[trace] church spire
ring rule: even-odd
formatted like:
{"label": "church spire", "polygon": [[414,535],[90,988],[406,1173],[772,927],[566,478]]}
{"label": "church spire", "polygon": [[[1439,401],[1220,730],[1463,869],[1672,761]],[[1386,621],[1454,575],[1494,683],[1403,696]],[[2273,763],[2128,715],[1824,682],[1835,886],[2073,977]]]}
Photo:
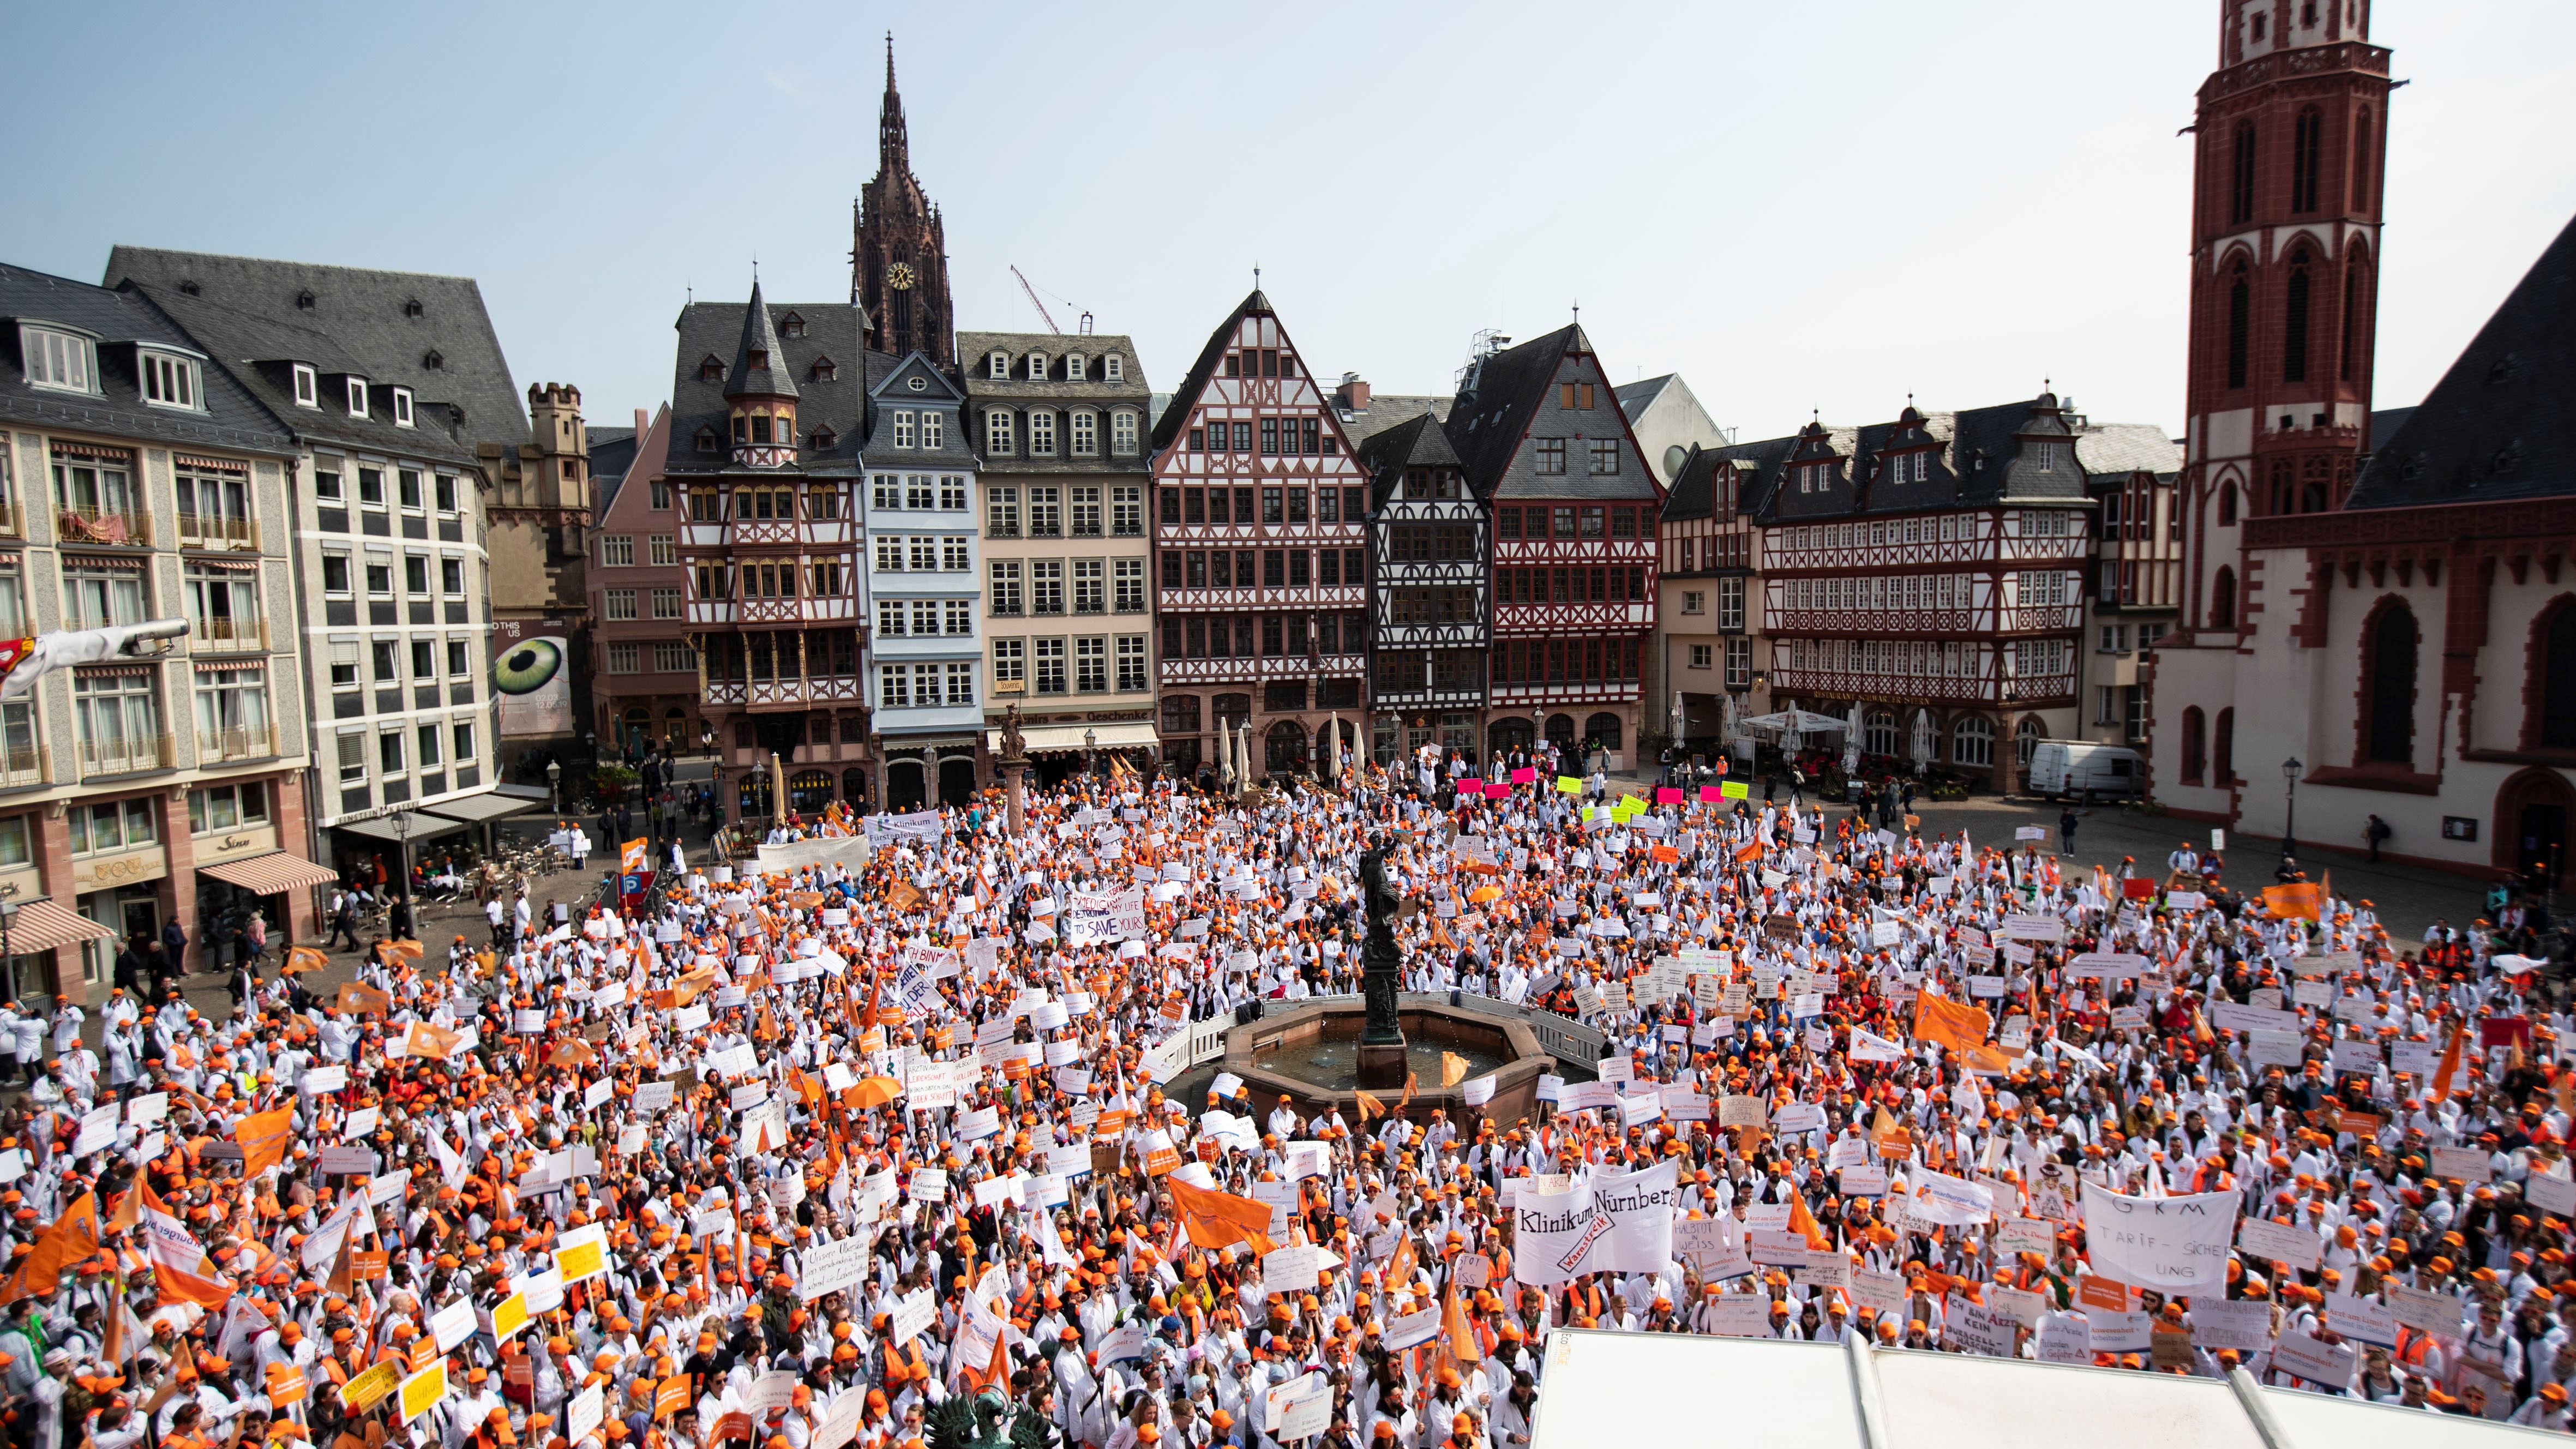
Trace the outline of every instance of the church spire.
{"label": "church spire", "polygon": [[902,105],[897,87],[891,31],[887,33],[886,81],[880,116],[880,174],[898,175],[908,171],[908,146]]}

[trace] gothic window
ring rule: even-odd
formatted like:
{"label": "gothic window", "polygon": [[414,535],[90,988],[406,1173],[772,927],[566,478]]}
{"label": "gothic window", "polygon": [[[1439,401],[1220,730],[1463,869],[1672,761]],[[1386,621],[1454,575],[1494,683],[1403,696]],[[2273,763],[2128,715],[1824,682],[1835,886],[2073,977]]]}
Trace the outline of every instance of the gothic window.
{"label": "gothic window", "polygon": [[2237,521],[2238,505],[2236,488],[2232,481],[2221,485],[2218,506],[2218,526],[2233,526]]}
{"label": "gothic window", "polygon": [[2232,389],[2245,387],[2247,379],[2250,334],[2250,288],[2245,266],[2240,260],[2234,269],[2229,290],[2226,353],[2227,386]]}
{"label": "gothic window", "polygon": [[2403,602],[2392,600],[2382,609],[2366,635],[2363,679],[2365,759],[2411,765],[2418,641],[2415,616]]}
{"label": "gothic window", "polygon": [[2353,173],[2348,210],[2367,210],[2371,202],[2369,152],[2372,135],[2372,111],[2366,107],[2359,111],[2352,133]]}
{"label": "gothic window", "polygon": [[2551,749],[2576,749],[2576,602],[2562,600],[2535,625],[2533,656],[2534,679],[2525,694],[2535,715],[2530,732],[2535,747]]}
{"label": "gothic window", "polygon": [[2284,308],[2283,377],[2284,382],[2305,382],[2307,375],[2312,262],[2311,254],[2302,248],[2292,254]]}
{"label": "gothic window", "polygon": [[2255,129],[2251,122],[2239,122],[2233,134],[2230,185],[2230,224],[2240,224],[2250,221],[2253,215],[2256,159]]}
{"label": "gothic window", "polygon": [[2317,208],[2321,145],[2322,117],[2318,108],[2311,106],[2300,111],[2294,125],[2292,211],[2298,214],[2313,213]]}
{"label": "gothic window", "polygon": [[2214,629],[2234,629],[2236,619],[2235,576],[2231,567],[2222,566],[2217,571],[2213,579],[2209,609],[2209,626]]}
{"label": "gothic window", "polygon": [[2365,262],[2357,249],[2347,262],[2344,274],[2339,322],[2340,334],[2338,349],[2338,377],[2344,381],[2351,381],[2354,377],[2359,327],[2359,311],[2363,294],[2362,282]]}
{"label": "gothic window", "polygon": [[2185,708],[2183,716],[2180,770],[2180,783],[2197,786],[2203,782],[2205,762],[2205,716],[2199,706]]}

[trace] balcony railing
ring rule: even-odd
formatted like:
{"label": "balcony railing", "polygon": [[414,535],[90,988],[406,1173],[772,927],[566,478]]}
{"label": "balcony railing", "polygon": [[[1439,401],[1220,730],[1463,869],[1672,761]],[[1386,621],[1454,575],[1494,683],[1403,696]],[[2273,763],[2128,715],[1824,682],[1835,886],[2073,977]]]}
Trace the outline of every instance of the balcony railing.
{"label": "balcony railing", "polygon": [[51,780],[50,747],[42,745],[0,748],[0,789],[23,788],[45,784]]}
{"label": "balcony railing", "polygon": [[56,525],[62,543],[128,544],[151,547],[153,540],[148,516],[137,510],[89,505],[61,504],[56,506]]}
{"label": "balcony railing", "polygon": [[197,731],[197,747],[200,765],[223,761],[273,758],[281,754],[279,729],[273,723],[265,726],[243,727]]}
{"label": "balcony railing", "polygon": [[271,647],[269,630],[264,618],[246,619],[227,617],[198,618],[192,621],[191,638],[197,653],[243,653],[268,651]]}
{"label": "balcony railing", "polygon": [[215,550],[259,551],[260,546],[259,530],[255,520],[245,517],[207,515],[183,510],[176,514],[179,547]]}
{"label": "balcony railing", "polygon": [[0,499],[0,537],[23,538],[25,534],[25,514],[20,504],[14,500]]}
{"label": "balcony railing", "polygon": [[83,738],[78,745],[80,774],[83,779],[171,769],[175,759],[175,741],[172,735],[165,733],[151,738],[121,737],[103,740]]}

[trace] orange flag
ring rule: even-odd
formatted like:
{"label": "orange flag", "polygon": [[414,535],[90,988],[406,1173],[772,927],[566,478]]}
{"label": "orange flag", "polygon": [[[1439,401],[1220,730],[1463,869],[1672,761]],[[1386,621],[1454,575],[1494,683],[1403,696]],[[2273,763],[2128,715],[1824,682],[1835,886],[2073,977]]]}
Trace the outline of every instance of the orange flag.
{"label": "orange flag", "polygon": [[355,981],[342,984],[334,1004],[337,1010],[345,1013],[383,1015],[390,1011],[391,999],[388,992]]}
{"label": "orange flag", "polygon": [[1482,1360],[1482,1350],[1473,1326],[1467,1316],[1454,1281],[1447,1290],[1444,1307],[1444,1329],[1451,1353],[1464,1363]]}
{"label": "orange flag", "polygon": [[2302,919],[2313,922],[2320,920],[2320,887],[2313,882],[2263,887],[2262,896],[2266,908],[2273,916]]}
{"label": "orange flag", "polygon": [[1789,1229],[1805,1237],[1811,1249],[1820,1252],[1830,1250],[1833,1246],[1829,1237],[1825,1234],[1808,1209],[1802,1194],[1793,1194],[1789,1219]]}
{"label": "orange flag", "polygon": [[1269,1204],[1195,1186],[1168,1176],[1164,1181],[1191,1242],[1204,1249],[1222,1248],[1256,1235],[1266,1234],[1272,1218]]}
{"label": "orange flag", "polygon": [[0,1282],[0,1305],[30,1296],[50,1297],[58,1291],[61,1271],[98,1251],[104,1233],[95,1192],[86,1192],[38,1236],[35,1245],[4,1282]]}
{"label": "orange flag", "polygon": [[294,1137],[292,1105],[262,1113],[247,1115],[235,1124],[235,1140],[244,1152],[244,1177],[256,1177],[267,1168],[280,1163]]}
{"label": "orange flag", "polygon": [[1982,1009],[1925,993],[1918,998],[1918,1011],[1913,1034],[1919,1038],[1932,1040],[1964,1053],[1984,1043],[1991,1030],[1991,1016]]}
{"label": "orange flag", "polygon": [[2445,1101],[2450,1094],[2461,1063],[2464,1029],[2455,1027],[2436,1067],[2427,1095],[2434,1102]]}

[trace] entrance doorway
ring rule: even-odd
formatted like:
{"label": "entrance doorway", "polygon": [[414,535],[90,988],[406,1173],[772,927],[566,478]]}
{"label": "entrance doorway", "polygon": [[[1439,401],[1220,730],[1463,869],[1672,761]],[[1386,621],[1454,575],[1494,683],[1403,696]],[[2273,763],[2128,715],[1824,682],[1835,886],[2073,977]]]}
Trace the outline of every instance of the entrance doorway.
{"label": "entrance doorway", "polygon": [[2576,791],[2557,770],[2533,767],[2511,776],[2499,790],[2494,825],[2496,836],[2490,860],[2498,867],[2512,870],[2535,890],[2563,885],[2567,874],[2570,821],[2576,818]]}
{"label": "entrance doorway", "polygon": [[941,805],[962,807],[971,804],[975,791],[975,763],[972,756],[948,756],[939,760],[939,780]]}
{"label": "entrance doorway", "polygon": [[919,758],[891,760],[887,766],[886,807],[893,812],[907,813],[919,810],[927,797],[924,764]]}

